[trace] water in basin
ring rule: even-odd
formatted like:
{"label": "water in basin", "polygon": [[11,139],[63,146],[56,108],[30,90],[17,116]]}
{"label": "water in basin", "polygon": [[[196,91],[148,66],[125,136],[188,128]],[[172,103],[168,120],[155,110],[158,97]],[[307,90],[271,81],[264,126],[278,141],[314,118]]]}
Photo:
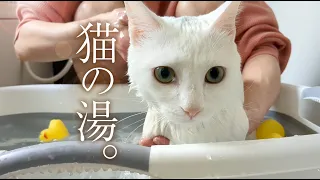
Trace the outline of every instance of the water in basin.
{"label": "water in basin", "polygon": [[[71,136],[65,140],[80,140],[79,136],[80,134],[78,129],[83,121],[75,114],[71,113],[32,113],[28,114],[20,114],[5,116],[0,116],[0,150],[4,150],[7,151],[22,147],[39,144],[39,140],[38,137],[40,132],[44,129],[48,128],[51,119],[61,119],[68,128],[70,135]],[[87,167],[81,167],[83,171],[79,173],[70,172],[75,170],[73,169],[62,168],[66,171],[61,173],[61,167],[57,169],[54,176],[48,175],[53,173],[45,173],[39,172],[32,175],[28,175],[27,178],[61,178],[102,179],[100,178],[109,179],[132,179],[130,178],[139,179],[144,179],[149,178],[149,176],[136,173],[131,173],[128,171],[113,171],[109,168],[94,167],[90,164],[91,169]],[[115,114],[110,114],[110,117],[115,117],[118,121],[112,141],[128,143],[138,144],[141,135],[142,127],[146,113],[117,113]],[[85,124],[87,127],[91,126],[90,122]],[[96,138],[95,136],[90,139]],[[99,135],[99,132],[95,134]],[[52,167],[50,167],[50,168],[52,172]],[[44,169],[43,171],[48,171]]]}
{"label": "water in basin", "polygon": [[[11,150],[22,147],[38,144],[39,142],[38,136],[40,131],[47,128],[51,119],[61,119],[67,127],[71,135],[68,140],[79,140],[79,133],[78,129],[82,122],[76,114],[70,113],[31,113],[29,114],[20,114],[4,116],[0,116],[0,150]],[[77,171],[73,173],[74,169],[63,168],[61,164],[60,167],[56,167],[56,171],[51,169],[51,173],[45,173],[39,172],[16,178],[69,178],[92,179],[111,179],[115,178],[120,179],[145,179],[150,177],[144,174],[132,173],[128,171],[111,171],[111,168],[94,167],[94,165],[89,165],[84,168],[84,166],[75,165],[74,167],[78,167]],[[115,117],[118,121],[115,131],[113,141],[138,144],[141,135],[142,127],[146,113],[115,113],[110,115],[110,117]],[[286,134],[287,136],[300,135],[313,134],[316,133],[288,116],[270,111],[266,117],[271,117],[277,120],[285,127]],[[43,170],[44,172],[48,172],[47,170]]]}

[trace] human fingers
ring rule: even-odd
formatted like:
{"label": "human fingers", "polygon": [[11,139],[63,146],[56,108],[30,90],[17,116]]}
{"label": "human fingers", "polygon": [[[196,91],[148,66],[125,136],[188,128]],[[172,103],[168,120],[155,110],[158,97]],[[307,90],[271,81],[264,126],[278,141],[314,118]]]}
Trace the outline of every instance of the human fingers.
{"label": "human fingers", "polygon": [[[103,28],[104,23],[108,23],[109,25],[109,30],[114,32],[109,33],[108,37],[106,37],[106,34],[102,32],[100,36],[99,39],[115,39],[115,49],[119,54],[122,58],[122,59],[126,61],[127,59],[127,52],[129,45],[129,39],[127,22],[127,18],[125,10],[123,8],[119,8],[112,11],[113,12],[105,13],[101,14],[96,17],[97,21],[102,25],[99,27]],[[112,48],[112,44],[109,40],[107,44],[107,48]],[[116,32],[112,30],[116,30],[118,32]],[[98,48],[102,48],[97,46],[96,46]]]}
{"label": "human fingers", "polygon": [[165,138],[167,137],[159,136],[155,136],[157,137],[153,138],[153,143],[157,145],[169,145],[170,142],[169,139]]}
{"label": "human fingers", "polygon": [[123,9],[116,9],[114,13],[118,13],[117,14],[116,24],[123,25],[123,26],[127,26],[128,24],[128,18],[125,10]]}
{"label": "human fingers", "polygon": [[143,146],[150,147],[153,145],[154,145],[153,140],[148,138],[144,138],[140,140],[139,144]]}
{"label": "human fingers", "polygon": [[127,54],[130,42],[130,40],[128,32],[128,28],[123,28],[119,33],[119,35],[117,39],[115,40],[117,40],[116,45],[116,49],[119,54],[123,59],[123,60],[127,61]]}

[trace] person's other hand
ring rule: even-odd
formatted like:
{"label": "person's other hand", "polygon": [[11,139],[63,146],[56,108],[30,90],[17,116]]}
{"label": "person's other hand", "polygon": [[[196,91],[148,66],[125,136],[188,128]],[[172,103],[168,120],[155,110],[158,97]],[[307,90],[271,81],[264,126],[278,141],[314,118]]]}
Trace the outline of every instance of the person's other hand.
{"label": "person's other hand", "polygon": [[[93,24],[95,29],[97,28],[96,25],[97,22],[101,23],[101,27],[103,31],[105,27],[105,23],[109,23],[110,24],[109,29],[112,30],[115,28],[120,32],[116,33],[110,33],[108,39],[114,38],[116,39],[115,48],[116,50],[119,54],[125,61],[127,58],[127,52],[129,45],[128,24],[128,19],[124,8],[118,8],[109,13],[103,13],[93,17],[95,23]],[[101,33],[100,37],[101,39],[105,37],[105,33]],[[96,35],[95,31],[90,35],[96,36]]]}
{"label": "person's other hand", "polygon": [[143,146],[152,147],[150,146],[157,145],[169,145],[170,141],[165,137],[161,136],[157,136],[151,139],[147,139],[147,138],[141,140],[139,144]]}

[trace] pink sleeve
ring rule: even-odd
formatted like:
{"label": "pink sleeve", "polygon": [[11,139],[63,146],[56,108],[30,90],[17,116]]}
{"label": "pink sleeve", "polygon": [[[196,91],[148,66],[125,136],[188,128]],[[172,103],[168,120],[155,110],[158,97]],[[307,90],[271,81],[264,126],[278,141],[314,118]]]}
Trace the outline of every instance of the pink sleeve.
{"label": "pink sleeve", "polygon": [[237,28],[237,33],[236,42],[238,46],[239,52],[242,58],[242,65],[244,66],[247,61],[258,55],[264,54],[268,54],[273,56],[279,60],[279,63],[282,73],[285,69],[287,64],[290,57],[291,51],[291,43],[289,39],[282,34],[279,30],[278,24],[275,16],[271,8],[263,1],[243,1],[243,9],[239,16]]}
{"label": "pink sleeve", "polygon": [[17,6],[17,17],[19,21],[19,23],[17,27],[16,32],[15,41],[18,37],[19,31],[21,27],[22,26],[26,23],[33,20],[39,20],[49,22],[55,22],[59,23],[68,22],[72,21],[78,6],[80,5],[81,1],[18,1]]}

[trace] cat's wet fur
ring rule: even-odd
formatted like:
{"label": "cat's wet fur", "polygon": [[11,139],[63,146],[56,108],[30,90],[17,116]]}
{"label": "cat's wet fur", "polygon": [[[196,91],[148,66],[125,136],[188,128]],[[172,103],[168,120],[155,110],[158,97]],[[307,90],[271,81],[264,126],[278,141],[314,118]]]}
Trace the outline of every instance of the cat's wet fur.
{"label": "cat's wet fur", "polygon": [[[143,129],[143,138],[150,138],[161,135],[170,139],[171,144],[200,143],[245,140],[249,126],[248,119],[243,107],[244,99],[244,90],[241,72],[241,58],[237,50],[237,46],[235,42],[236,24],[236,19],[240,9],[241,2],[226,2],[213,12],[205,15],[194,17],[159,17],[151,11],[140,1],[126,1],[125,5],[129,23],[130,46],[128,52],[128,74],[131,88],[137,89],[137,95],[147,102],[149,109]],[[160,83],[155,77],[154,69],[158,67],[170,67],[174,72],[175,76],[174,81],[167,83]],[[220,83],[206,83],[206,75],[212,67],[223,67],[225,71],[224,77]],[[197,115],[190,119],[183,110],[190,108],[201,110]]]}

